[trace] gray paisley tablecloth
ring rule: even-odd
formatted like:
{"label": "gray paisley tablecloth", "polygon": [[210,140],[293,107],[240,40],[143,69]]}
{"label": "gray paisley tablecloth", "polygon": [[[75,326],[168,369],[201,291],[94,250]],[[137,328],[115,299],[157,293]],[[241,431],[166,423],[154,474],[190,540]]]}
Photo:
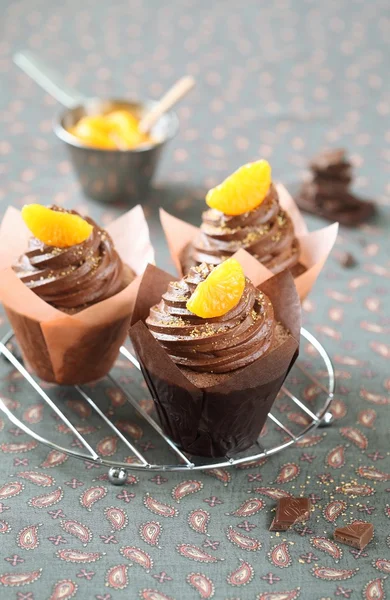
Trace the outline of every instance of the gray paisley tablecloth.
{"label": "gray paisley tablecloth", "polygon": [[[332,428],[317,431],[298,445],[247,468],[175,473],[130,471],[127,485],[119,489],[108,484],[106,469],[67,457],[36,443],[0,415],[0,599],[5,600],[41,600],[141,598],[148,600],[214,598],[226,600],[358,599],[383,599],[390,589],[389,338],[390,247],[389,222],[390,100],[388,78],[389,7],[387,0],[293,0],[255,1],[153,0],[17,1],[1,2],[0,70],[1,74],[1,209],[33,202],[54,203],[93,213],[104,225],[126,206],[98,206],[82,197],[63,149],[50,130],[57,104],[12,64],[12,52],[30,47],[62,73],[68,83],[91,95],[157,97],[178,77],[187,72],[197,77],[197,89],[178,107],[181,131],[164,156],[152,194],[143,202],[160,267],[171,268],[156,213],[160,204],[182,218],[198,223],[205,189],[248,160],[261,156],[271,160],[275,177],[296,191],[310,156],[323,146],[346,146],[356,168],[355,191],[376,201],[380,210],[376,220],[353,231],[341,229],[335,250],[304,308],[304,324],[323,343],[333,359],[337,374],[337,394],[332,410],[336,419]],[[1,361],[1,397],[27,425],[76,449],[78,443],[7,363]],[[121,422],[130,439],[149,457],[155,451],[155,436],[131,410],[108,379],[92,391],[111,416]],[[70,416],[78,418],[85,436],[107,457],[127,456],[73,390],[50,390]],[[309,494],[315,509],[309,524],[279,535],[268,532],[276,493]],[[333,528],[356,519],[369,520],[375,525],[375,538],[362,552],[333,542]],[[124,387],[138,397],[147,411],[152,404],[136,372],[120,359],[114,372]],[[281,419],[287,415],[291,428],[301,426],[303,416],[281,398],[274,412]],[[295,377],[307,402],[315,402],[319,390]],[[358,264],[349,270],[339,265],[338,254],[351,251]],[[303,343],[302,360],[312,369],[312,348]],[[310,229],[323,225],[319,219],[307,218]],[[283,436],[270,423],[266,436]],[[2,332],[8,329],[2,317]]]}

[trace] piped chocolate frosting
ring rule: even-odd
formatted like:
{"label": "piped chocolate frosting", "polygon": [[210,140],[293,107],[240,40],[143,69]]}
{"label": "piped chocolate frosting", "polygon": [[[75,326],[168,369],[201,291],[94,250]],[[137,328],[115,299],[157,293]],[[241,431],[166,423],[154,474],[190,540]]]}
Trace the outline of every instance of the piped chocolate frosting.
{"label": "piped chocolate frosting", "polygon": [[298,264],[300,250],[299,243],[294,232],[294,227],[290,217],[280,206],[277,190],[273,184],[271,184],[268,194],[261,204],[255,209],[242,215],[232,216],[227,215],[215,209],[209,209],[203,213],[200,233],[194,241],[187,258],[189,264],[199,264],[203,262],[216,265],[222,262],[241,248],[245,249],[275,274],[287,269],[291,269]]}
{"label": "piped chocolate frosting", "polygon": [[[123,289],[124,267],[111,238],[107,232],[99,228],[93,220],[87,217],[84,219],[93,226],[93,230],[89,238],[80,244],[65,248],[60,248],[49,246],[34,237],[30,238],[27,252],[21,256],[13,268],[20,280],[45,301],[58,309],[68,311],[77,310],[111,297]],[[63,210],[55,205],[52,210]],[[74,214],[78,215],[77,211],[65,211]]]}
{"label": "piped chocolate frosting", "polygon": [[274,311],[271,303],[267,296],[255,288],[247,278],[244,291],[237,305],[223,316],[206,319],[197,316],[186,309],[186,304],[198,284],[204,281],[214,268],[212,265],[204,263],[199,266],[191,268],[187,276],[178,281],[174,281],[170,283],[159,304],[152,307],[146,323],[152,334],[166,350],[176,364],[198,372],[219,373],[227,373],[250,364],[268,351],[272,343],[275,325]]}

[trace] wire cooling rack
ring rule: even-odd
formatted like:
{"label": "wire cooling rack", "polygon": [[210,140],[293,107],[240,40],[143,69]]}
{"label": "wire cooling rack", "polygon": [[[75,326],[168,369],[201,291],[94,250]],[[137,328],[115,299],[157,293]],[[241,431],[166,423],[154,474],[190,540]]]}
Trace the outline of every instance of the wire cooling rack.
{"label": "wire cooling rack", "polygon": [[[318,427],[330,425],[333,419],[329,409],[334,395],[335,375],[331,360],[320,342],[307,329],[301,328],[301,352],[303,359],[299,358],[285,382],[256,444],[246,451],[236,455],[228,455],[220,459],[211,459],[186,455],[163,431],[153,413],[151,402],[139,400],[140,392],[145,393],[141,375],[136,372],[136,378],[119,376],[116,368],[100,383],[90,386],[59,387],[40,382],[24,368],[12,331],[0,341],[0,352],[11,370],[7,379],[28,383],[30,401],[44,400],[45,411],[41,419],[41,427],[33,429],[17,416],[17,407],[22,404],[24,411],[28,410],[27,393],[23,393],[23,403],[8,401],[0,397],[0,409],[14,425],[37,441],[60,453],[109,468],[108,478],[111,483],[122,486],[127,480],[129,470],[172,471],[205,470],[227,467],[235,465],[241,468],[281,451],[295,443]],[[123,346],[119,349],[121,367],[133,374],[135,368],[140,372],[140,365],[129,349]],[[124,418],[118,420],[112,406],[105,407],[99,387],[109,391],[109,396],[121,399]],[[71,447],[62,445],[63,434],[73,435]],[[132,454],[116,461],[113,456],[118,454],[119,443],[124,452]],[[140,442],[147,434],[153,442]],[[69,406],[77,407],[77,412],[67,410]],[[57,423],[54,427],[49,417],[53,417]],[[88,442],[90,433],[96,442]],[[31,418],[28,423],[40,421]]]}

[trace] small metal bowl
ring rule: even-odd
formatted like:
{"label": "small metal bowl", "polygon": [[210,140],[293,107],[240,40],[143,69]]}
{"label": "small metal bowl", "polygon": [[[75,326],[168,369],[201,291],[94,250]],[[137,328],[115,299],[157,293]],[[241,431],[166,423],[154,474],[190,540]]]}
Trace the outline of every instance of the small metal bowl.
{"label": "small metal bowl", "polygon": [[69,133],[67,129],[75,125],[84,115],[100,115],[119,109],[127,109],[139,118],[156,103],[151,101],[137,102],[111,99],[107,100],[94,98],[72,108],[64,110],[57,117],[54,124],[54,130],[58,138],[64,142],[68,150],[74,168],[82,188],[86,196],[98,201],[108,203],[116,201],[124,201],[131,206],[141,201],[147,194],[162,151],[167,141],[174,137],[178,130],[178,118],[172,110],[162,116],[150,132],[156,142],[149,144],[145,144],[137,148],[129,150],[107,150],[85,145],[73,135]]}

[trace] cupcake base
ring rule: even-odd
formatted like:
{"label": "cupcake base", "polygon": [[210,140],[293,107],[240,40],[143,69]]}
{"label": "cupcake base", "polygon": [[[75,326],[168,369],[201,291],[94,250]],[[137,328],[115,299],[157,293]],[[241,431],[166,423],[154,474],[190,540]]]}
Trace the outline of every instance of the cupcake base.
{"label": "cupcake base", "polygon": [[[62,310],[64,319],[58,319],[52,330],[47,324],[39,322],[8,306],[4,307],[14,332],[26,364],[43,381],[65,385],[79,385],[92,382],[102,378],[110,371],[118,355],[120,347],[125,340],[130,323],[131,315],[131,310],[126,310],[126,315],[81,327],[76,314],[89,307],[83,306],[78,309]],[[122,292],[132,282],[135,276],[131,268],[125,265]],[[74,339],[74,343],[68,343],[69,338]]]}
{"label": "cupcake base", "polygon": [[[191,443],[191,454],[202,456],[222,457],[228,453],[235,453],[243,451],[251,447],[260,434],[266,420],[269,411],[276,397],[280,386],[278,381],[276,392],[267,394],[266,399],[261,400],[260,392],[249,389],[240,391],[238,398],[238,407],[230,408],[230,414],[225,414],[217,426],[211,427],[215,417],[212,413],[208,416],[204,415],[199,425],[198,438]],[[229,380],[231,376],[238,374],[245,369],[239,369],[233,372],[221,374],[199,373],[179,366],[181,372],[198,388],[201,389],[219,385]],[[275,338],[269,350],[264,356],[280,347],[288,339],[289,334],[279,322],[275,328]],[[242,430],[246,432],[245,436],[234,436],[235,428],[241,421]],[[176,431],[172,430],[172,439],[180,445],[182,441],[174,438]],[[249,414],[253,420],[251,428],[246,421]],[[216,412],[224,411],[222,405],[215,407]],[[161,419],[162,415],[156,407]]]}
{"label": "cupcake base", "polygon": [[[193,455],[217,458],[243,451],[251,447],[256,441],[265,423],[266,419],[286,376],[298,356],[297,343],[290,335],[287,340],[251,365],[232,373],[223,381],[215,385],[215,376],[202,374],[197,379],[197,385],[190,381],[183,369],[177,369],[177,374],[166,372],[163,356],[164,351],[160,354],[151,342],[152,336],[142,323],[138,323],[132,330],[131,338],[137,351],[144,377],[151,392],[163,430],[184,452]],[[201,381],[206,385],[199,388]],[[154,360],[159,367],[152,365]],[[214,385],[208,385],[214,380]]]}
{"label": "cupcake base", "polygon": [[[155,402],[156,410],[164,432],[177,444],[180,449],[190,455],[214,458],[220,458],[247,450],[255,443],[265,423],[268,414],[284,381],[284,377],[273,381],[271,388],[266,390],[246,388],[229,395],[229,410],[226,412],[224,394],[208,395],[204,399],[208,405],[199,421],[197,434],[195,440],[191,432],[187,432],[181,421],[176,421],[175,416],[176,411],[172,411],[171,397],[175,397],[175,404],[185,406],[188,401],[188,395],[179,387],[172,388],[169,381],[153,377],[153,382],[157,389],[164,389],[170,390],[165,399],[160,395],[159,401]],[[146,380],[151,380],[150,374],[143,371]]]}
{"label": "cupcake base", "polygon": [[[62,356],[59,368],[53,369],[52,353],[56,353],[55,340],[47,341],[39,323],[6,307],[6,313],[10,322],[22,353],[23,359],[32,371],[43,381],[65,385],[79,385],[93,382],[104,377],[111,369],[118,355],[120,347],[125,340],[130,323],[130,315],[112,322],[91,328],[80,338],[74,346],[70,346]],[[60,338],[57,346],[61,345]]]}

